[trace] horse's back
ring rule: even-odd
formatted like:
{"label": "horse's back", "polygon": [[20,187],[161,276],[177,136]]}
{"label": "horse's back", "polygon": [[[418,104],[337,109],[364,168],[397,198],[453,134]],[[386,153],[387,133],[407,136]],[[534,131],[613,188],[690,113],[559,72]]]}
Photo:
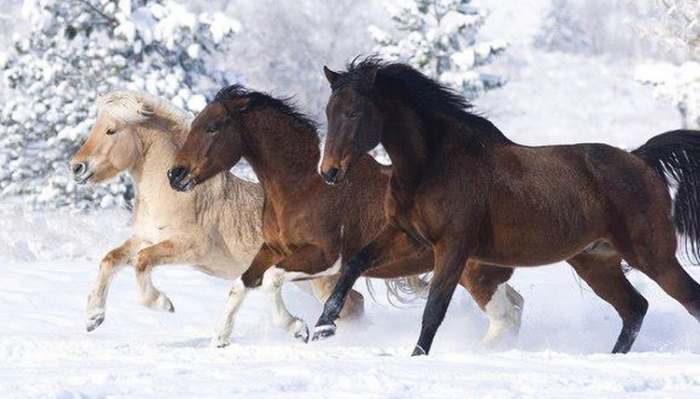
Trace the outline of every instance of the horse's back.
{"label": "horse's back", "polygon": [[640,212],[648,207],[651,181],[648,167],[637,157],[617,148],[602,144],[578,144],[540,147],[529,147],[510,145],[494,149],[488,167],[492,172],[488,200],[488,226],[493,233],[486,252],[500,253],[512,258],[518,258],[521,264],[537,264],[567,258],[593,241],[608,238],[612,223],[621,223],[620,214]]}

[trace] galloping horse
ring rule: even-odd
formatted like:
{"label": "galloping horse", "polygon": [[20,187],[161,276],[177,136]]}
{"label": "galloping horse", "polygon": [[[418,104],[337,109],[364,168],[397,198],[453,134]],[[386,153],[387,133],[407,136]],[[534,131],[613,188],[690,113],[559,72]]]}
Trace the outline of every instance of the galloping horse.
{"label": "galloping horse", "polygon": [[[685,272],[676,258],[677,242],[675,228],[690,239],[690,249],[697,257],[700,234],[700,133],[688,131],[673,131],[655,137],[631,153],[603,144],[589,144],[529,147],[513,143],[487,119],[471,113],[465,99],[405,64],[387,63],[373,57],[349,64],[347,71],[339,73],[323,68],[333,90],[327,106],[328,134],[320,171],[328,184],[339,185],[352,174],[363,155],[381,142],[392,161],[393,168],[386,208],[388,221],[379,234],[341,268],[341,278],[325,306],[314,333],[315,339],[333,335],[339,309],[356,279],[363,274],[380,273],[387,266],[386,258],[399,243],[404,246],[406,241],[434,249],[435,259],[434,273],[414,355],[427,354],[461,275],[468,262],[506,267],[541,265],[566,260],[596,293],[616,309],[624,324],[612,352],[628,352],[634,342],[647,309],[647,301],[632,287],[620,268],[622,259],[657,282],[663,290],[683,305],[691,315],[700,320],[700,286]],[[668,187],[678,187],[674,203],[670,198]]]}
{"label": "galloping horse", "polygon": [[[360,156],[353,171],[347,177],[347,184],[337,187],[328,187],[319,176],[317,169],[320,158],[319,141],[315,124],[284,101],[259,92],[250,91],[236,85],[221,90],[217,95],[194,120],[187,140],[178,153],[169,174],[172,187],[180,191],[188,191],[219,173],[230,169],[243,157],[250,163],[265,190],[265,205],[263,213],[263,233],[265,240],[249,269],[234,283],[218,337],[219,343],[225,345],[230,334],[234,316],[249,289],[268,286],[279,288],[285,281],[308,278],[337,272],[342,259],[347,259],[373,238],[384,223],[383,201],[389,180],[390,168],[382,166],[368,155]],[[502,335],[518,329],[522,307],[522,297],[504,283],[513,271],[484,265],[462,276],[462,282],[485,309],[490,321],[487,343],[494,343]],[[406,239],[406,246],[399,241],[387,259],[392,266],[366,276],[385,278],[421,273],[432,269],[433,257],[429,247],[417,248]],[[298,335],[307,337],[306,325],[299,324]]]}
{"label": "galloping horse", "polygon": [[[174,308],[169,298],[153,286],[150,273],[155,266],[177,263],[191,264],[204,273],[227,279],[235,279],[244,272],[262,242],[261,223],[263,192],[259,185],[245,181],[229,173],[223,173],[197,188],[191,196],[171,191],[165,172],[174,160],[176,151],[183,143],[190,126],[191,116],[166,101],[144,93],[125,91],[116,91],[100,98],[98,102],[99,114],[88,138],[72,159],[71,166],[76,182],[83,184],[89,182],[97,183],[108,180],[122,171],[128,171],[135,185],[134,234],[125,243],[109,252],[101,262],[96,285],[88,297],[87,312],[87,330],[92,331],[104,321],[107,295],[112,276],[124,265],[131,264],[135,270],[141,303],[150,308],[173,312]],[[320,301],[324,301],[331,292],[334,276],[313,283],[313,290]],[[360,300],[349,307],[348,312],[362,313],[362,304]]]}

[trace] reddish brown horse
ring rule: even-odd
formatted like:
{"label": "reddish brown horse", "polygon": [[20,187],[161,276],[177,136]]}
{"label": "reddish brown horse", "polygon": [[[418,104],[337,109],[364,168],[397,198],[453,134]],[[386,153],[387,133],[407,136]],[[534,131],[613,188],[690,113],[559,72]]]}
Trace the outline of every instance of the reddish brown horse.
{"label": "reddish brown horse", "polygon": [[[629,284],[620,267],[622,258],[655,281],[694,316],[700,319],[700,286],[683,270],[675,256],[677,245],[674,228],[691,239],[691,249],[696,255],[700,234],[700,134],[680,130],[659,135],[631,154],[604,144],[592,144],[528,147],[511,142],[489,121],[468,111],[466,100],[405,64],[384,64],[372,58],[350,64],[346,73],[324,70],[333,90],[327,106],[328,134],[320,173],[329,184],[341,183],[367,151],[382,143],[394,164],[386,206],[388,222],[376,238],[347,263],[317,325],[314,339],[334,334],[334,321],[347,291],[361,274],[380,273],[396,243],[409,239],[435,250],[434,274],[414,355],[427,354],[468,260],[506,267],[541,265],[566,260],[600,297],[613,305],[624,325],[612,352],[627,352],[634,342],[647,308],[647,301]],[[673,182],[678,188],[674,207],[667,189]]]}
{"label": "reddish brown horse", "polygon": [[[221,91],[194,120],[187,140],[176,156],[175,165],[169,172],[171,187],[181,191],[188,191],[220,172],[229,170],[243,157],[250,163],[265,190],[265,204],[263,212],[263,235],[265,241],[249,268],[231,290],[225,317],[219,333],[219,343],[223,345],[231,330],[234,315],[248,289],[269,285],[281,285],[284,281],[337,273],[342,259],[348,259],[375,236],[385,222],[383,202],[388,185],[390,169],[379,164],[368,155],[358,156],[355,166],[342,186],[330,187],[323,182],[317,171],[320,156],[318,136],[314,124],[284,101],[236,85]],[[523,301],[518,294],[503,283],[510,277],[512,270],[476,264],[469,274],[462,275],[462,282],[485,310],[490,319],[488,339],[496,339],[510,327],[517,329]],[[388,267],[366,274],[371,277],[390,278],[426,272],[432,269],[433,257],[429,247],[418,247],[408,237],[397,243],[387,257]],[[300,324],[298,333],[304,337],[305,327]]]}

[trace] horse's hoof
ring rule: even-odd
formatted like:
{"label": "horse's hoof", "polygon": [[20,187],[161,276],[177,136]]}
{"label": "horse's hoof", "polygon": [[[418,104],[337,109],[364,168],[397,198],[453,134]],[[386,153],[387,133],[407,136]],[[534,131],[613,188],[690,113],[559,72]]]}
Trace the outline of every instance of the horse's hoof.
{"label": "horse's hoof", "polygon": [[323,325],[319,326],[315,326],[312,341],[316,341],[328,338],[335,335],[336,329],[336,325]]}
{"label": "horse's hoof", "polygon": [[175,313],[175,309],[174,306],[168,297],[164,295],[161,295],[158,299],[157,304],[157,308],[164,311],[171,313]]}
{"label": "horse's hoof", "polygon": [[416,345],[413,352],[411,356],[415,357],[416,356],[426,356],[427,354],[427,353],[421,346],[417,345]]}
{"label": "horse's hoof", "polygon": [[310,334],[307,325],[303,321],[299,320],[297,321],[300,325],[297,329],[294,334],[294,338],[295,338],[305,343],[308,343]]}
{"label": "horse's hoof", "polygon": [[218,348],[224,348],[230,345],[231,343],[229,338],[227,337],[219,336],[212,340],[212,342],[211,346]]}
{"label": "horse's hoof", "polygon": [[167,312],[172,313],[176,312],[174,306],[171,301],[166,295],[161,293],[155,300],[150,299],[143,299],[141,303],[145,306],[153,310]]}
{"label": "horse's hoof", "polygon": [[105,318],[105,313],[98,313],[88,318],[86,325],[86,328],[87,332],[91,332],[101,325],[103,322]]}

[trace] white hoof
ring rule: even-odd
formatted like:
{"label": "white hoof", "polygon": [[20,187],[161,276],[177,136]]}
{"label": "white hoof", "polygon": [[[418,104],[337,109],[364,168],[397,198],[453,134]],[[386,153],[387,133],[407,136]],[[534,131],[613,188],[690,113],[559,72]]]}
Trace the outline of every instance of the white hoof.
{"label": "white hoof", "polygon": [[151,309],[159,311],[163,311],[171,313],[175,312],[174,306],[169,298],[164,294],[160,293],[156,299],[148,301],[144,301],[143,305]]}
{"label": "white hoof", "polygon": [[489,349],[507,348],[514,345],[518,336],[518,327],[513,325],[495,325],[491,322],[487,334],[482,338],[481,342],[483,346]]}
{"label": "white hoof", "polygon": [[292,330],[294,338],[295,338],[305,343],[308,343],[310,335],[309,329],[305,322],[299,319],[294,322]]}
{"label": "white hoof", "polygon": [[96,309],[92,313],[88,315],[88,319],[86,323],[86,328],[87,332],[91,332],[101,325],[105,318],[105,314],[104,309]]}
{"label": "white hoof", "polygon": [[88,297],[87,305],[86,309],[87,316],[86,329],[89,333],[94,330],[102,324],[105,318],[105,309],[103,304],[98,296],[91,292]]}
{"label": "white hoof", "polygon": [[312,341],[324,340],[335,335],[337,327],[333,323],[328,325],[315,326],[313,336]]}
{"label": "white hoof", "polygon": [[230,345],[231,343],[230,338],[227,336],[218,335],[216,338],[212,339],[211,344],[212,347],[219,348],[224,348]]}

